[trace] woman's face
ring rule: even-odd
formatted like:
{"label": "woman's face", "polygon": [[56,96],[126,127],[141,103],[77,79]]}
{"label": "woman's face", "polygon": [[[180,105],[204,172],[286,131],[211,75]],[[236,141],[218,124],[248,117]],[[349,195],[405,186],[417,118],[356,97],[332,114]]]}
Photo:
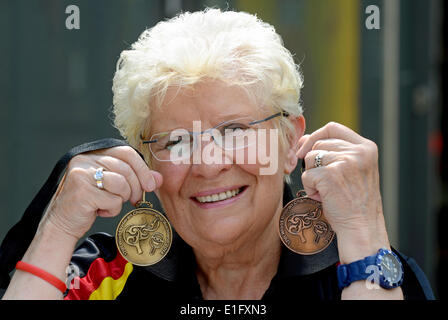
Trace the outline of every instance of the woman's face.
{"label": "woman's face", "polygon": [[[283,175],[294,169],[287,149],[278,146],[278,168],[270,175],[261,174],[259,169],[266,166],[257,161],[249,164],[245,161],[235,161],[236,153],[244,151],[223,151],[222,161],[211,164],[204,163],[178,164],[152,159],[152,168],[163,175],[163,184],[156,192],[171,223],[182,238],[194,248],[233,248],[254,240],[263,233],[275,230],[274,216],[282,206]],[[223,122],[244,117],[248,117],[259,120],[271,115],[262,111],[249,100],[245,92],[240,88],[228,86],[223,83],[215,81],[196,85],[193,90],[173,88],[168,90],[163,106],[159,109],[153,110],[151,116],[150,135],[182,128],[193,131],[193,121],[199,121],[202,132]],[[209,136],[201,142],[202,150],[208,145],[208,150],[219,148]],[[275,144],[269,143],[269,130],[267,143],[258,140],[258,148],[268,148],[274,153]],[[260,124],[260,128],[273,129],[274,119]],[[216,197],[223,193],[225,194],[225,200],[217,200]]]}

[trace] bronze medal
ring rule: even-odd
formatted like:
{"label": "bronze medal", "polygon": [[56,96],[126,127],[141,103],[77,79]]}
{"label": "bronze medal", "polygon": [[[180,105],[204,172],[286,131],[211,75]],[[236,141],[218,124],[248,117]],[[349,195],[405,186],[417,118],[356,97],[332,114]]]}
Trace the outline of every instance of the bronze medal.
{"label": "bronze medal", "polygon": [[279,235],[284,245],[294,252],[303,255],[310,255],[318,253],[327,248],[332,241],[335,234],[330,225],[323,215],[322,204],[318,201],[312,199],[305,196],[303,191],[298,191],[297,198],[290,201],[283,209],[279,221]]}
{"label": "bronze medal", "polygon": [[143,201],[139,202],[137,208],[129,212],[122,218],[117,227],[115,236],[116,244],[121,255],[128,261],[135,265],[142,266],[147,266],[155,264],[164,258],[170,249],[172,242],[172,230],[169,222],[165,216],[158,211],[154,209],[151,203],[145,201],[145,195],[143,195]]}

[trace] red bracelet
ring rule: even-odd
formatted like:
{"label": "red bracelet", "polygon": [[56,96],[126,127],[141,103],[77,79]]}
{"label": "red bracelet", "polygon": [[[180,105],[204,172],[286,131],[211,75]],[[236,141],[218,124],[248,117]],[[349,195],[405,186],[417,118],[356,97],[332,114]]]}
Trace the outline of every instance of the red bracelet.
{"label": "red bracelet", "polygon": [[16,265],[16,269],[31,273],[32,274],[46,281],[54,286],[58,289],[64,294],[67,288],[66,284],[61,280],[53,275],[37,267],[22,261],[18,261]]}

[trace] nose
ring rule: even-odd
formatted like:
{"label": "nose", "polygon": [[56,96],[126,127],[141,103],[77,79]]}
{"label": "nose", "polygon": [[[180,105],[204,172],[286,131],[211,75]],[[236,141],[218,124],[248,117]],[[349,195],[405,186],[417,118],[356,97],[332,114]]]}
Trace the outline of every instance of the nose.
{"label": "nose", "polygon": [[196,176],[200,176],[208,179],[216,177],[220,174],[230,169],[233,164],[233,153],[227,152],[217,145],[210,134],[206,133],[198,137],[197,146],[194,150],[193,155],[191,173]]}

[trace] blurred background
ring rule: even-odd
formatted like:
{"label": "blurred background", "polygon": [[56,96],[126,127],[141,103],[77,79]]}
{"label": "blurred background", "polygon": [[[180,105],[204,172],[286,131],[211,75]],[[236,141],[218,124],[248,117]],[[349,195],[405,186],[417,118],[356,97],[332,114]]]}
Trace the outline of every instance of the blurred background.
{"label": "blurred background", "polygon": [[[0,161],[0,241],[17,221],[46,180],[57,160],[73,146],[105,137],[121,138],[111,124],[112,80],[117,60],[121,51],[129,47],[143,30],[182,11],[196,11],[208,6],[247,11],[272,24],[283,38],[287,48],[292,51],[304,74],[305,86],[302,97],[309,133],[330,121],[336,121],[348,126],[377,143],[380,151],[380,168],[384,209],[391,245],[415,259],[428,276],[438,299],[446,298],[448,294],[448,241],[444,233],[448,223],[448,150],[444,141],[448,141],[448,59],[448,1],[434,0],[201,0],[0,0],[0,37],[2,41],[0,53],[0,135],[3,140]],[[79,29],[66,29],[66,8],[70,5],[77,5],[80,15]],[[98,219],[90,233],[104,231],[114,233],[120,216],[115,219]],[[297,171],[294,175],[294,187],[298,190],[300,183]],[[128,205],[123,211],[132,209]]]}

